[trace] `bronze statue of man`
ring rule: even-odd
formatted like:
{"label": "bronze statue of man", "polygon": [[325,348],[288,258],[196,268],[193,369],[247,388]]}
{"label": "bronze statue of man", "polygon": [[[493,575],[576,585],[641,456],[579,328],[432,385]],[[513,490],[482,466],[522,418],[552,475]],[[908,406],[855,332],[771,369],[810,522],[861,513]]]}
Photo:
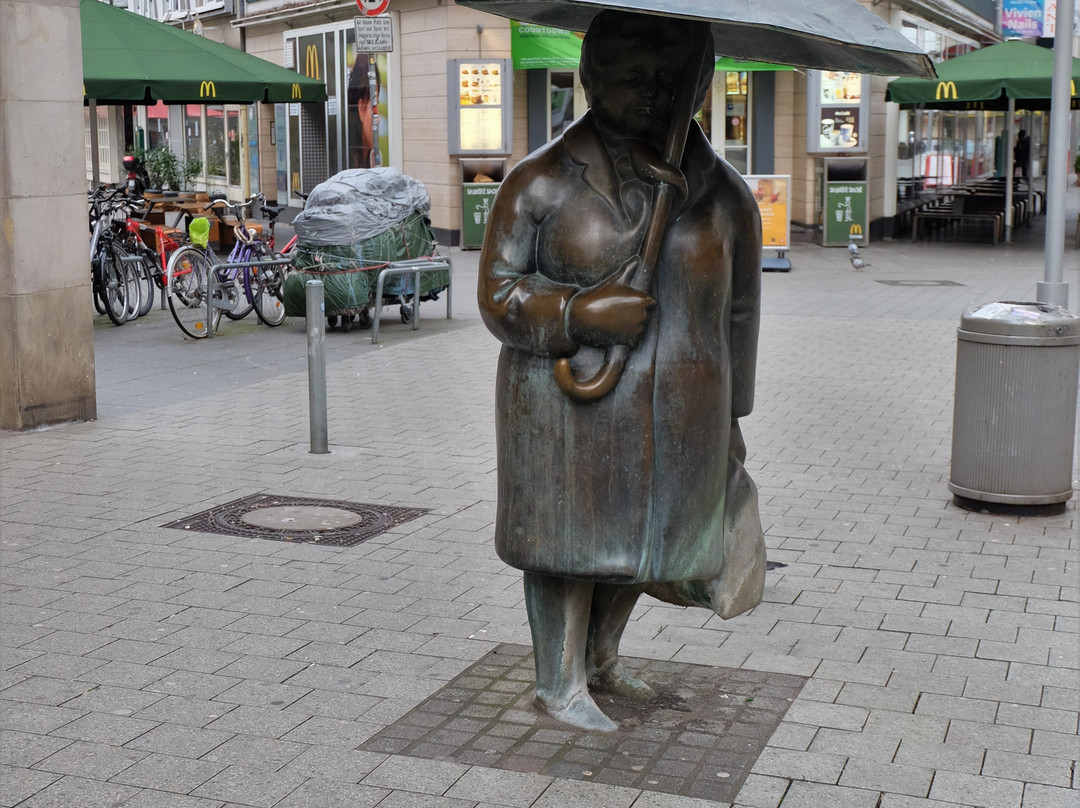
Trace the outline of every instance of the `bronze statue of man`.
{"label": "bronze statue of man", "polygon": [[[745,450],[737,420],[752,410],[759,312],[761,237],[757,207],[741,175],[716,155],[698,126],[692,122],[680,166],[671,166],[661,157],[672,123],[675,88],[688,69],[697,78],[696,109],[700,108],[713,75],[712,58],[688,57],[687,22],[660,16],[606,11],[596,17],[582,43],[581,78],[591,109],[556,140],[519,163],[502,184],[486,229],[477,295],[485,324],[503,344],[498,367],[497,396],[498,501],[495,548],[505,562],[522,570],[536,662],[536,705],[559,720],[588,730],[616,729],[590,695],[590,689],[648,698],[654,691],[619,664],[618,643],[640,593],[682,605],[700,605],[729,618],[760,603],[764,584],[765,554],[755,487],[743,468]],[[577,378],[589,378],[615,345],[630,348],[621,378],[610,393],[586,403],[566,396],[553,377],[554,362],[567,357]],[[650,220],[654,190],[661,182],[677,187],[650,287],[640,292],[630,284]]]}

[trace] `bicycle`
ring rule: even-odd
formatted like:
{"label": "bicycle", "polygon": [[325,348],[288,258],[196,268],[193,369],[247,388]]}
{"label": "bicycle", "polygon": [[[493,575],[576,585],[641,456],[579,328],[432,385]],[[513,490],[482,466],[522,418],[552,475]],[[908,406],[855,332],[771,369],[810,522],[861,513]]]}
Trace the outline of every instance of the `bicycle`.
{"label": "bicycle", "polygon": [[[222,263],[202,238],[179,248],[169,260],[167,265],[169,305],[174,318],[183,332],[194,339],[208,338],[218,328],[222,311],[238,319],[253,309],[260,321],[269,326],[278,326],[285,320],[285,310],[281,298],[281,288],[292,259],[273,252],[271,247],[273,228],[281,209],[261,208],[270,218],[271,241],[264,241],[247,228],[242,211],[264,198],[260,193],[243,202],[231,203],[220,197],[212,199],[204,210],[214,210],[220,222],[225,224],[222,208],[231,211],[239,223],[234,227],[236,242],[227,260]],[[195,219],[192,226],[201,221],[208,237],[208,219]]]}
{"label": "bicycle", "polygon": [[89,194],[90,256],[92,290],[95,306],[100,313],[105,313],[115,325],[121,325],[137,316],[142,307],[142,296],[135,261],[122,243],[120,232],[131,210],[131,200],[122,195],[120,188],[112,189],[99,188]]}

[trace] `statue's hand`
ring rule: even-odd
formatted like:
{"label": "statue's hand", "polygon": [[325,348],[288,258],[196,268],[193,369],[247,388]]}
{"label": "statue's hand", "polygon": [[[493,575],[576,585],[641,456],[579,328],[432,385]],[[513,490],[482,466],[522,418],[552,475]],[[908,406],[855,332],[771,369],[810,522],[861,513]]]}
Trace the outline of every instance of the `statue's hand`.
{"label": "statue's hand", "polygon": [[643,334],[650,310],[656,305],[656,300],[649,295],[632,288],[628,283],[641,263],[640,257],[632,257],[618,271],[602,283],[577,293],[571,300],[568,318],[568,333],[575,342],[596,347],[605,347],[615,344],[635,345]]}

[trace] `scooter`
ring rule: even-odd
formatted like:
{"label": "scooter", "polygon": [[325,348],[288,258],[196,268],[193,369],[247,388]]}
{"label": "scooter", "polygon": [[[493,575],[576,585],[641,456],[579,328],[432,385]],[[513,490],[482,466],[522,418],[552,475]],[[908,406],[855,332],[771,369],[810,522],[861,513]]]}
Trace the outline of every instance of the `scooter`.
{"label": "scooter", "polygon": [[126,171],[126,189],[128,194],[141,197],[149,186],[150,182],[148,173],[142,160],[133,155],[125,155],[122,159],[123,166]]}

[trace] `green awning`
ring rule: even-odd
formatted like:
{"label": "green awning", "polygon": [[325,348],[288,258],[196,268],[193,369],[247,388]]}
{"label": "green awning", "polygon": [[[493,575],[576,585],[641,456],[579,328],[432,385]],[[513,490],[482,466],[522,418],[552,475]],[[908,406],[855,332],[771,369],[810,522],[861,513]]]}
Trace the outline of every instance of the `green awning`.
{"label": "green awning", "polygon": [[99,104],[137,103],[152,104],[159,100],[172,104],[189,103],[213,104],[267,102],[325,102],[327,97],[324,83],[233,48],[96,0],[80,0],[84,98],[93,99]]}
{"label": "green awning", "polygon": [[[936,109],[980,109],[1003,110],[1008,108],[1008,99],[1012,98],[1019,109],[1048,109],[1050,104],[1054,51],[1014,39],[974,51],[936,65],[937,81],[911,78],[898,78],[888,83],[886,99],[905,105],[919,104]],[[1072,81],[1072,109],[1080,108],[1080,59],[1073,58]]]}
{"label": "green awning", "polygon": [[[579,65],[583,34],[551,27],[511,21],[511,52],[514,69],[529,69],[538,68],[558,70],[575,70]],[[743,61],[721,56],[716,63],[716,71],[774,71],[795,70],[791,67],[754,61]]]}

